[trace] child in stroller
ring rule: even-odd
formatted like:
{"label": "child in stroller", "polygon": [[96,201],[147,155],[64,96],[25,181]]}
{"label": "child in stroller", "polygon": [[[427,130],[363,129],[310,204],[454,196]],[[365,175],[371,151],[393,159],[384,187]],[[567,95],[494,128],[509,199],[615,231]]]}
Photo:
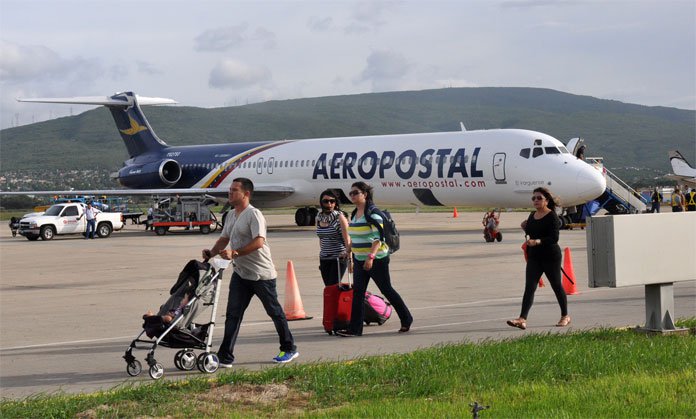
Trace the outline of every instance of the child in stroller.
{"label": "child in stroller", "polygon": [[[142,366],[132,353],[133,349],[149,349],[146,361],[149,367],[150,376],[154,379],[160,378],[164,372],[163,366],[155,360],[154,354],[157,346],[182,349],[174,356],[174,362],[178,369],[187,371],[196,368],[203,372],[211,373],[217,370],[219,362],[215,353],[211,352],[212,339],[222,274],[229,262],[216,258],[210,261],[200,262],[196,260],[189,261],[181,272],[175,284],[170,291],[170,296],[155,315],[149,310],[143,317],[143,330],[131,343],[123,357],[127,364],[127,373],[132,376],[138,376],[142,370]],[[208,321],[201,323],[194,320],[211,305],[212,312]],[[196,357],[193,349],[205,350]],[[151,339],[140,338],[145,335]]]}

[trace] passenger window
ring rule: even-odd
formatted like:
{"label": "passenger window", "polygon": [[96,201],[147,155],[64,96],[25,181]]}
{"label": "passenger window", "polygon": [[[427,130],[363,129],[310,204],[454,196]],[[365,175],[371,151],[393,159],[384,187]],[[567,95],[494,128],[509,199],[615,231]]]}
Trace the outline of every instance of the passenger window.
{"label": "passenger window", "polygon": [[533,149],[532,156],[534,158],[539,156],[543,154],[543,149],[540,147],[536,147]]}
{"label": "passenger window", "polygon": [[548,154],[560,154],[560,151],[555,147],[545,147],[545,153]]}
{"label": "passenger window", "polygon": [[530,152],[530,148],[525,148],[520,151],[520,156],[526,159],[529,158]]}

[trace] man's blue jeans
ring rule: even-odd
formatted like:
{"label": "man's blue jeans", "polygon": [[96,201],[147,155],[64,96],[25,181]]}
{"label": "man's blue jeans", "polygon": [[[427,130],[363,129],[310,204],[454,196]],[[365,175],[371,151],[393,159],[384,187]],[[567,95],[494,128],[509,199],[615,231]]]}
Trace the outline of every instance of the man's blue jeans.
{"label": "man's blue jeans", "polygon": [[85,239],[90,238],[94,238],[96,219],[91,219],[93,220],[87,220],[87,224],[86,228]]}
{"label": "man's blue jeans", "polygon": [[291,352],[297,351],[283,309],[278,301],[276,286],[276,279],[255,281],[243,279],[235,272],[232,276],[229,287],[228,303],[226,312],[225,331],[218,354],[221,363],[232,363],[234,359],[234,348],[240,328],[244,313],[254,295],[260,299],[267,313],[274,323],[279,339],[280,351]]}

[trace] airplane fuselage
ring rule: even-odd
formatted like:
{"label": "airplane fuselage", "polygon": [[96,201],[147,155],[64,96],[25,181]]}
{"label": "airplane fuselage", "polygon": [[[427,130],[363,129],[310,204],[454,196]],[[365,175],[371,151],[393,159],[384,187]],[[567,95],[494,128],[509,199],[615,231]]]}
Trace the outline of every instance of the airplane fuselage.
{"label": "airplane fuselage", "polygon": [[174,100],[159,98],[139,98],[130,91],[106,97],[24,99],[33,102],[99,104],[109,108],[130,156],[116,176],[120,183],[132,192],[112,191],[112,194],[176,193],[211,194],[224,201],[233,178],[244,177],[252,179],[255,185],[252,202],[261,207],[317,206],[322,190],[331,189],[338,193],[342,202],[350,202],[346,195],[353,182],[365,181],[373,186],[377,203],[381,205],[433,205],[499,207],[531,207],[530,196],[535,187],[547,187],[567,206],[584,203],[601,195],[607,186],[603,174],[568,152],[561,142],[546,134],[520,129],[506,129],[294,140],[187,146],[170,146],[157,137],[138,104],[172,104]]}
{"label": "airplane fuselage", "polygon": [[235,177],[248,177],[261,187],[265,185],[285,186],[293,190],[293,194],[264,201],[265,207],[315,205],[324,189],[339,189],[347,192],[353,182],[360,180],[370,183],[375,189],[376,200],[382,205],[460,205],[514,207],[530,206],[530,194],[535,187],[544,186],[560,196],[564,205],[575,205],[593,199],[602,193],[601,173],[569,153],[559,141],[545,134],[524,130],[487,130],[416,134],[314,139],[305,140],[170,147],[129,160],[121,171],[125,179],[124,185],[136,188],[153,188],[151,183],[135,181],[139,165],[175,160],[181,168],[181,178],[171,188],[215,188],[226,192]]}

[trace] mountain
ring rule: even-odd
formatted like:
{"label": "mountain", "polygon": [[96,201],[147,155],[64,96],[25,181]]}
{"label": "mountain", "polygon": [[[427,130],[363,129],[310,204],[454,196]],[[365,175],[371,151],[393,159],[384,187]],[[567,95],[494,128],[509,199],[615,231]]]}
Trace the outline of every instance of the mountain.
{"label": "mountain", "polygon": [[[444,131],[458,131],[460,120],[468,129],[521,128],[545,132],[564,142],[578,136],[584,138],[588,147],[587,156],[604,156],[605,165],[621,176],[636,179],[661,175],[670,171],[667,150],[678,149],[688,158],[696,155],[696,112],[666,107],[649,107],[537,88],[448,88],[433,90],[378,93],[273,101],[242,106],[208,109],[182,106],[172,107],[145,107],[144,112],[157,135],[171,145],[222,143],[228,142]],[[2,172],[36,169],[95,169],[115,171],[128,156],[108,110],[99,108],[81,114],[0,131],[0,167]]]}

